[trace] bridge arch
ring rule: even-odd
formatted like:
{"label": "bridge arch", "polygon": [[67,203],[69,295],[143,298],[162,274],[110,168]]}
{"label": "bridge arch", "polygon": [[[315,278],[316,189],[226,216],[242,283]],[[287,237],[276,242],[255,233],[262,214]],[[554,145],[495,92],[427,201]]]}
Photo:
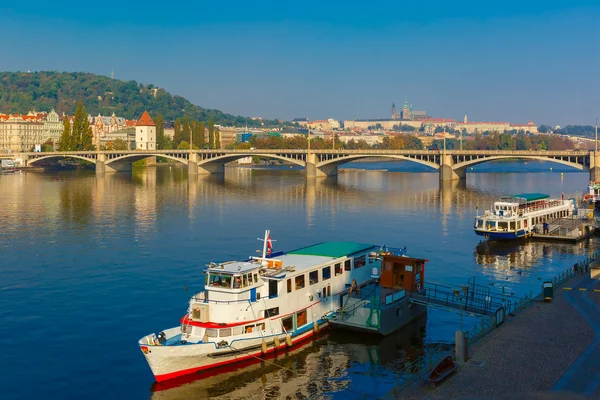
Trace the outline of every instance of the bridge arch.
{"label": "bridge arch", "polygon": [[580,170],[584,170],[584,166],[581,164],[554,158],[550,156],[538,156],[516,155],[512,155],[510,156],[495,156],[483,157],[454,164],[452,167],[455,170],[463,170],[470,166],[476,165],[490,161],[510,159],[529,159],[534,160],[547,161],[564,165]]}
{"label": "bridge arch", "polygon": [[224,154],[198,161],[198,166],[201,166],[211,164],[224,164],[244,158],[254,156],[268,158],[272,158],[277,159],[295,164],[304,167],[306,166],[306,162],[302,158],[296,159],[276,154],[268,153],[263,153],[259,151],[255,151],[257,152],[238,154]]}
{"label": "bridge arch", "polygon": [[87,157],[74,154],[50,154],[52,155],[43,156],[31,159],[30,158],[27,162],[28,165],[36,164],[35,163],[42,160],[55,159],[73,158],[82,160],[90,162],[95,164],[97,162],[96,158],[89,158]]}
{"label": "bridge arch", "polygon": [[[179,162],[185,165],[188,165],[188,159],[183,157],[177,157],[173,155],[159,153],[155,154],[148,154],[146,153],[142,154],[126,154],[122,155],[112,158],[107,158],[105,162],[106,166],[111,164],[126,161],[131,161],[132,163],[149,157],[160,157],[165,158]],[[180,152],[176,154],[181,154]]]}
{"label": "bridge arch", "polygon": [[324,160],[316,164],[317,168],[320,168],[325,166],[336,167],[340,165],[361,159],[368,158],[386,158],[405,161],[409,161],[424,165],[436,170],[439,170],[440,166],[439,164],[429,161],[416,158],[413,158],[402,155],[380,154],[382,155],[372,154],[362,154],[358,155],[348,155],[339,157],[334,159]]}

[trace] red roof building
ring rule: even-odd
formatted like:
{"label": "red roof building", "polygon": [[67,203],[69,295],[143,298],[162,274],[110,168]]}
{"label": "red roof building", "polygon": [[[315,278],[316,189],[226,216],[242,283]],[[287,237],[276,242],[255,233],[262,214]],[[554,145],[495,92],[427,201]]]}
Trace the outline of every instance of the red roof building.
{"label": "red roof building", "polygon": [[144,111],[144,112],[141,117],[138,121],[136,125],[137,126],[156,126],[156,124],[155,124],[147,111]]}

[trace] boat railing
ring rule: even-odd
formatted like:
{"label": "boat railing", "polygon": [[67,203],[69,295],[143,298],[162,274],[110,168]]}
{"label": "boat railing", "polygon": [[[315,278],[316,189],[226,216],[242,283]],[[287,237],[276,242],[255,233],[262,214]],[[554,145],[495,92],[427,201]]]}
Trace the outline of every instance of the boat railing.
{"label": "boat railing", "polygon": [[[202,291],[191,297],[191,301],[198,303],[206,303],[211,304],[209,303],[224,304],[231,304],[248,303],[252,300],[248,298],[245,299],[225,300],[219,300],[209,299],[209,295],[206,291]],[[256,301],[261,300],[257,298]],[[272,296],[275,297],[277,296]]]}

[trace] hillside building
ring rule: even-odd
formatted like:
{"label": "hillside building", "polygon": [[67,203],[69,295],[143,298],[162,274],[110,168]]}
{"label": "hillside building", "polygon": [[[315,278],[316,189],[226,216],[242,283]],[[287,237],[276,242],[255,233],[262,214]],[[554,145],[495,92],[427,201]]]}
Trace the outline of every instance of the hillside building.
{"label": "hillside building", "polygon": [[44,113],[32,111],[26,115],[16,114],[0,114],[0,152],[6,152],[13,153],[34,151],[37,145],[41,145],[49,140],[54,144],[58,143],[63,129],[62,123],[58,114],[53,110],[49,113]]}
{"label": "hillside building", "polygon": [[135,128],[136,134],[136,150],[156,150],[156,126],[154,122],[146,110],[141,117],[138,121]]}

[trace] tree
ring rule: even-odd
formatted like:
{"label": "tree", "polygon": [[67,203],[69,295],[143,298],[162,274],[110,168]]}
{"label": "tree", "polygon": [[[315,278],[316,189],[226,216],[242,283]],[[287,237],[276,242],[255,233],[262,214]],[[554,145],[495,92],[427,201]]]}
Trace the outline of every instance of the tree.
{"label": "tree", "polygon": [[54,150],[54,144],[52,140],[53,139],[47,139],[41,146],[41,151],[44,152],[49,152]]}
{"label": "tree", "polygon": [[173,144],[174,144],[176,148],[182,140],[181,123],[180,119],[178,118],[177,118],[174,123],[174,129]]}
{"label": "tree", "polygon": [[191,129],[189,120],[188,116],[184,116],[183,118],[182,125],[181,130],[182,128],[181,140],[185,141],[189,143],[190,141]]}
{"label": "tree", "polygon": [[112,150],[128,150],[128,145],[126,141],[120,138],[116,138],[111,144]]}
{"label": "tree", "polygon": [[156,139],[157,149],[163,150],[168,148],[166,146],[167,142],[165,139],[164,130],[164,119],[161,114],[157,114],[154,119],[154,121],[156,125]]}
{"label": "tree", "polygon": [[[206,134],[206,130],[205,123],[201,121],[198,125],[198,137],[197,141],[199,149],[203,149],[206,141],[205,134]],[[195,139],[196,142],[196,136],[194,139]]]}
{"label": "tree", "polygon": [[93,150],[93,136],[92,129],[89,124],[88,116],[85,107],[80,100],[77,104],[76,110],[74,115],[72,132],[71,133],[72,143],[74,143],[73,150]]}
{"label": "tree", "polygon": [[71,136],[71,127],[69,119],[66,115],[64,118],[63,125],[63,131],[60,138],[59,145],[59,149],[63,151],[67,151],[71,150],[71,142],[70,144]]}
{"label": "tree", "polygon": [[215,138],[215,149],[220,149],[221,147],[221,137],[219,127],[215,128],[214,136]]}

